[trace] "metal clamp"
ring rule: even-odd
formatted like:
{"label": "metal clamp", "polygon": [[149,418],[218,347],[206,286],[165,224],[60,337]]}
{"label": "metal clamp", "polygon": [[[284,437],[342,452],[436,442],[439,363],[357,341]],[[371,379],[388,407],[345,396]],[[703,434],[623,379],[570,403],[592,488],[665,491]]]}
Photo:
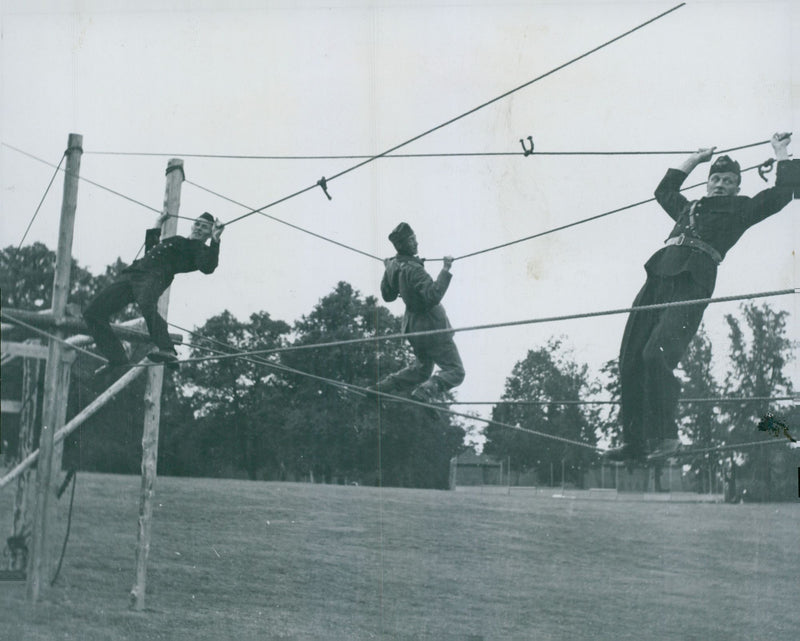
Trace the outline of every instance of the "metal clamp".
{"label": "metal clamp", "polygon": [[329,201],[333,199],[332,198],[328,192],[327,187],[327,182],[324,176],[319,180],[318,180],[316,184],[322,188],[322,189]]}

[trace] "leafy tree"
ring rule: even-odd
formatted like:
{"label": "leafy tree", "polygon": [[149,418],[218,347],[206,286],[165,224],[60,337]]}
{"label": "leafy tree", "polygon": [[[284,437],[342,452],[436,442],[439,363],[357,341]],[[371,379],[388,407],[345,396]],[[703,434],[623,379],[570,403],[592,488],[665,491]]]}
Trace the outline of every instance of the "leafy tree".
{"label": "leafy tree", "polygon": [[[561,404],[555,401],[580,401],[595,388],[589,381],[588,366],[579,364],[563,351],[561,340],[551,338],[546,347],[528,351],[525,359],[516,363],[506,383],[502,400],[536,401],[538,404],[500,404],[494,407],[492,414],[494,420],[592,445],[596,444],[594,429],[597,419],[596,410],[576,404]],[[549,480],[551,464],[561,477],[562,460],[565,464],[567,477],[576,485],[582,485],[584,470],[594,455],[589,449],[541,436],[489,425],[485,431],[487,441],[484,447],[484,453],[500,458],[511,457],[511,465],[522,471],[535,469],[543,483]]]}
{"label": "leafy tree", "polygon": [[[313,474],[316,479],[330,480],[334,477],[350,477],[359,475],[359,446],[364,443],[366,426],[362,424],[358,429],[361,399],[345,390],[305,376],[289,375],[292,399],[288,420],[289,429],[294,435],[294,463],[300,475]],[[340,281],[332,293],[322,298],[313,310],[295,323],[294,330],[297,338],[292,345],[301,346],[366,337],[399,331],[398,321],[372,297],[365,299],[347,283]],[[362,343],[315,349],[303,349],[285,353],[281,361],[288,366],[311,375],[361,386],[374,382],[380,361],[400,361],[403,357],[399,340],[384,344]]]}
{"label": "leafy tree", "polygon": [[[767,303],[760,306],[750,302],[739,305],[744,318],[744,325],[733,315],[726,315],[730,341],[730,368],[724,382],[726,392],[731,395],[753,398],[786,395],[792,393],[792,385],[784,370],[793,357],[791,340],[786,336],[786,322],[789,312],[772,310]],[[770,444],[760,447],[729,451],[730,480],[735,486],[740,480],[753,487],[748,496],[768,500],[774,499],[774,459],[778,445]],[[757,427],[760,420],[771,411],[780,415],[780,410],[774,403],[754,400],[739,406],[729,407],[726,413],[726,420],[729,426],[728,442],[733,444],[757,441],[762,434]],[[737,497],[746,486],[732,490],[731,495]]]}
{"label": "leafy tree", "polygon": [[[690,344],[686,354],[681,361],[681,372],[683,380],[682,396],[686,398],[712,398],[720,396],[721,390],[712,372],[712,345],[702,325]],[[693,449],[703,449],[716,447],[724,444],[726,436],[721,420],[721,412],[714,404],[693,402],[679,404],[680,430],[691,441]],[[697,489],[701,492],[710,491],[709,483],[718,473],[723,461],[721,454],[712,451],[697,454],[686,463],[690,465],[690,473],[695,479]]]}
{"label": "leafy tree", "polygon": [[[10,245],[0,251],[0,295],[3,307],[16,308],[34,311],[49,309],[51,303],[56,254],[42,243],[37,243],[19,248]],[[106,277],[95,277],[73,259],[71,264],[70,285],[70,302],[83,307],[98,290],[119,265],[112,266],[108,268]]]}
{"label": "leafy tree", "polygon": [[[295,465],[301,474],[313,473],[315,478],[328,479],[358,478],[365,482],[422,487],[446,487],[449,460],[462,446],[464,431],[439,413],[434,416],[417,408],[397,402],[378,403],[375,399],[364,399],[345,390],[308,377],[287,375],[292,393],[291,409],[287,419],[287,430],[294,435]],[[401,322],[372,297],[363,298],[347,283],[341,282],[310,313],[295,324],[296,346],[398,333]],[[297,350],[283,354],[282,362],[296,369],[313,375],[365,387],[407,363],[411,355],[405,341],[395,340],[376,343],[361,343],[309,350]]]}
{"label": "leafy tree", "polygon": [[[267,465],[270,436],[282,424],[283,382],[272,370],[258,361],[276,362],[275,358],[259,357],[250,358],[221,358],[188,363],[181,368],[180,379],[186,401],[191,409],[192,421],[185,422],[186,413],[165,442],[166,456],[182,473],[188,470],[209,475],[234,475],[241,469],[253,480]],[[196,331],[191,354],[193,358],[206,356],[211,353],[233,353],[277,348],[283,346],[290,327],[284,321],[273,320],[267,312],[252,314],[248,323],[239,322],[230,312],[226,311],[211,318]],[[186,448],[187,441],[194,447]],[[268,406],[272,411],[263,411]]]}
{"label": "leafy tree", "polygon": [[618,357],[606,362],[601,368],[600,372],[603,382],[598,384],[598,390],[605,391],[608,398],[612,403],[604,407],[597,407],[598,415],[598,433],[608,439],[610,446],[615,447],[621,445],[620,412],[620,406],[621,390]]}

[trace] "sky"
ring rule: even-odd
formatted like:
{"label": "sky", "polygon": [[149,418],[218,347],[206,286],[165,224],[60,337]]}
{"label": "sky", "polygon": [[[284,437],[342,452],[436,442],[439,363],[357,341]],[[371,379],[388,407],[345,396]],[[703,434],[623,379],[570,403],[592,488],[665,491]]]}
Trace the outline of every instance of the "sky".
{"label": "sky", "polygon": [[[226,222],[248,211],[198,188],[198,184],[256,209],[355,165],[357,160],[275,160],[196,157],[200,155],[364,155],[381,153],[514,89],[679,4],[667,2],[243,2],[151,2],[60,2],[7,0],[2,4],[0,54],[0,245],[18,245],[55,169],[16,150],[57,164],[71,132],[83,135],[81,175],[159,211],[163,204],[167,160],[183,157],[187,181],[181,189],[181,216],[193,217],[207,210]],[[792,2],[692,2],[619,41],[401,148],[398,153],[522,152],[519,140],[532,136],[537,152],[612,151],[688,151],[707,146],[726,148],[767,140],[775,131],[798,131],[789,152],[800,149],[800,59],[794,34],[800,32],[800,6]],[[467,254],[649,198],[667,168],[679,165],[686,155],[518,155],[379,159],[329,182],[330,202],[318,187],[270,208],[267,213],[381,257],[394,254],[386,235],[401,220],[415,228],[423,257]],[[444,305],[454,327],[628,307],[644,282],[643,265],[667,237],[673,221],[653,202],[583,225],[456,262]],[[255,214],[230,225],[223,233],[219,267],[212,276],[179,274],[171,291],[169,321],[192,328],[226,309],[242,320],[259,310],[290,323],[307,313],[342,280],[366,295],[379,296],[382,262],[322,241]],[[557,335],[594,373],[617,354],[626,316],[617,316],[460,333],[455,337],[468,375],[455,394],[461,401],[498,400],[513,364]],[[798,287],[799,203],[791,203],[784,211],[748,231],[719,268],[716,297]],[[73,253],[80,264],[97,274],[118,257],[132,261],[157,213],[82,181],[79,189]],[[25,241],[56,246],[63,178],[56,179]],[[737,302],[710,306],[704,318],[723,377],[728,346],[724,314],[736,312]],[[746,168],[772,156],[769,144],[731,154]],[[769,305],[800,317],[799,296],[768,299]],[[743,176],[742,193],[751,195],[768,185],[753,171]],[[705,181],[708,165],[699,166],[686,184]],[[795,361],[790,374],[800,386],[800,367]],[[190,221],[180,220],[179,233],[188,233]],[[401,300],[387,306],[402,315]],[[434,277],[442,263],[426,265]],[[789,336],[800,338],[793,320]]]}

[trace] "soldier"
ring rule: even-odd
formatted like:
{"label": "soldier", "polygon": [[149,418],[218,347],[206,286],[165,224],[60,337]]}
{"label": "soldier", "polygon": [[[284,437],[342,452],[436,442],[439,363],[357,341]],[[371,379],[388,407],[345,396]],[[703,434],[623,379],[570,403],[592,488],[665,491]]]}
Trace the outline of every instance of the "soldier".
{"label": "soldier", "polygon": [[[706,196],[694,201],[687,200],[680,192],[680,188],[690,172],[699,164],[711,160],[714,148],[702,148],[688,157],[678,169],[670,168],[654,192],[657,202],[676,222],[664,246],[652,256],[645,265],[647,280],[632,307],[712,297],[718,267],[725,255],[749,227],[778,212],[800,193],[800,160],[789,160],[787,149],[791,134],[776,134],[771,139],[777,162],[776,184],[752,197],[738,196],[741,177],[739,164],[725,155],[718,157],[710,168]],[[698,304],[647,311],[634,311],[629,316],[622,340],[619,363],[621,389],[622,447],[607,451],[607,457],[613,460],[633,460],[658,459],[678,452],[680,445],[675,413],[681,384],[673,373],[699,326],[706,305]]]}
{"label": "soldier", "polygon": [[[444,257],[444,266],[434,281],[424,268],[422,260],[417,257],[418,245],[415,234],[409,224],[402,222],[388,235],[397,252],[397,256],[384,260],[385,271],[381,284],[381,295],[386,302],[395,301],[399,295],[404,301],[406,308],[402,323],[402,333],[409,333],[450,328],[450,323],[441,302],[450,282],[453,257]],[[412,336],[408,338],[416,359],[410,366],[386,377],[372,388],[386,392],[402,391],[412,388],[411,397],[424,403],[433,400],[439,393],[455,387],[463,381],[465,374],[459,353],[453,339],[453,331],[425,336]],[[440,369],[432,375],[434,364]]]}
{"label": "soldier", "polygon": [[205,274],[213,273],[218,265],[220,237],[224,226],[209,213],[205,212],[195,220],[188,238],[176,235],[160,241],[161,226],[169,214],[163,214],[158,220],[157,227],[146,230],[145,255],[123,270],[115,281],[97,294],[88,305],[83,316],[101,354],[108,360],[108,364],[98,369],[97,374],[116,371],[128,365],[128,358],[123,346],[109,325],[110,316],[135,301],[144,318],[151,338],[157,349],[148,355],[148,359],[176,367],[176,353],[168,332],[167,323],[158,312],[157,307],[160,296],[170,285],[176,273],[184,273],[198,270]]}

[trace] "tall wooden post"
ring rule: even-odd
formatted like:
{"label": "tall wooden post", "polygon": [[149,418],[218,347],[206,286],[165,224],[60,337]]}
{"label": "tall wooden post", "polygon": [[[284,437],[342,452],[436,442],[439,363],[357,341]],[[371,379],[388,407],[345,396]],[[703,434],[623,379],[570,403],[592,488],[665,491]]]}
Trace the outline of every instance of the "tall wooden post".
{"label": "tall wooden post", "polygon": [[[52,523],[54,502],[50,500],[57,488],[57,474],[61,466],[60,447],[58,457],[54,456],[54,434],[64,423],[66,416],[66,391],[69,385],[69,373],[70,359],[65,357],[65,347],[58,341],[49,339],[48,356],[45,374],[42,426],[39,443],[40,456],[37,468],[36,499],[33,522],[32,542],[27,579],[27,598],[35,603],[38,599],[42,588],[49,581],[51,558],[49,527]],[[51,311],[57,320],[64,319],[70,286],[70,276],[72,257],[72,246],[82,148],[82,135],[70,134],[68,140],[62,205],[52,298]],[[63,331],[55,330],[53,334],[63,339]]]}
{"label": "tall wooden post", "polygon": [[[150,545],[152,513],[152,503],[156,478],[161,395],[162,391],[164,366],[148,367],[145,395],[145,411],[142,443],[143,451],[141,471],[142,475],[138,525],[138,541],[136,553],[136,571],[135,582],[131,592],[131,607],[136,610],[143,610],[145,606],[146,574]],[[181,185],[184,179],[183,161],[179,159],[170,159],[167,166],[164,211],[172,215],[162,226],[162,239],[176,234],[177,228],[177,217],[180,206]],[[169,304],[169,288],[159,300],[159,313],[166,318]]]}

